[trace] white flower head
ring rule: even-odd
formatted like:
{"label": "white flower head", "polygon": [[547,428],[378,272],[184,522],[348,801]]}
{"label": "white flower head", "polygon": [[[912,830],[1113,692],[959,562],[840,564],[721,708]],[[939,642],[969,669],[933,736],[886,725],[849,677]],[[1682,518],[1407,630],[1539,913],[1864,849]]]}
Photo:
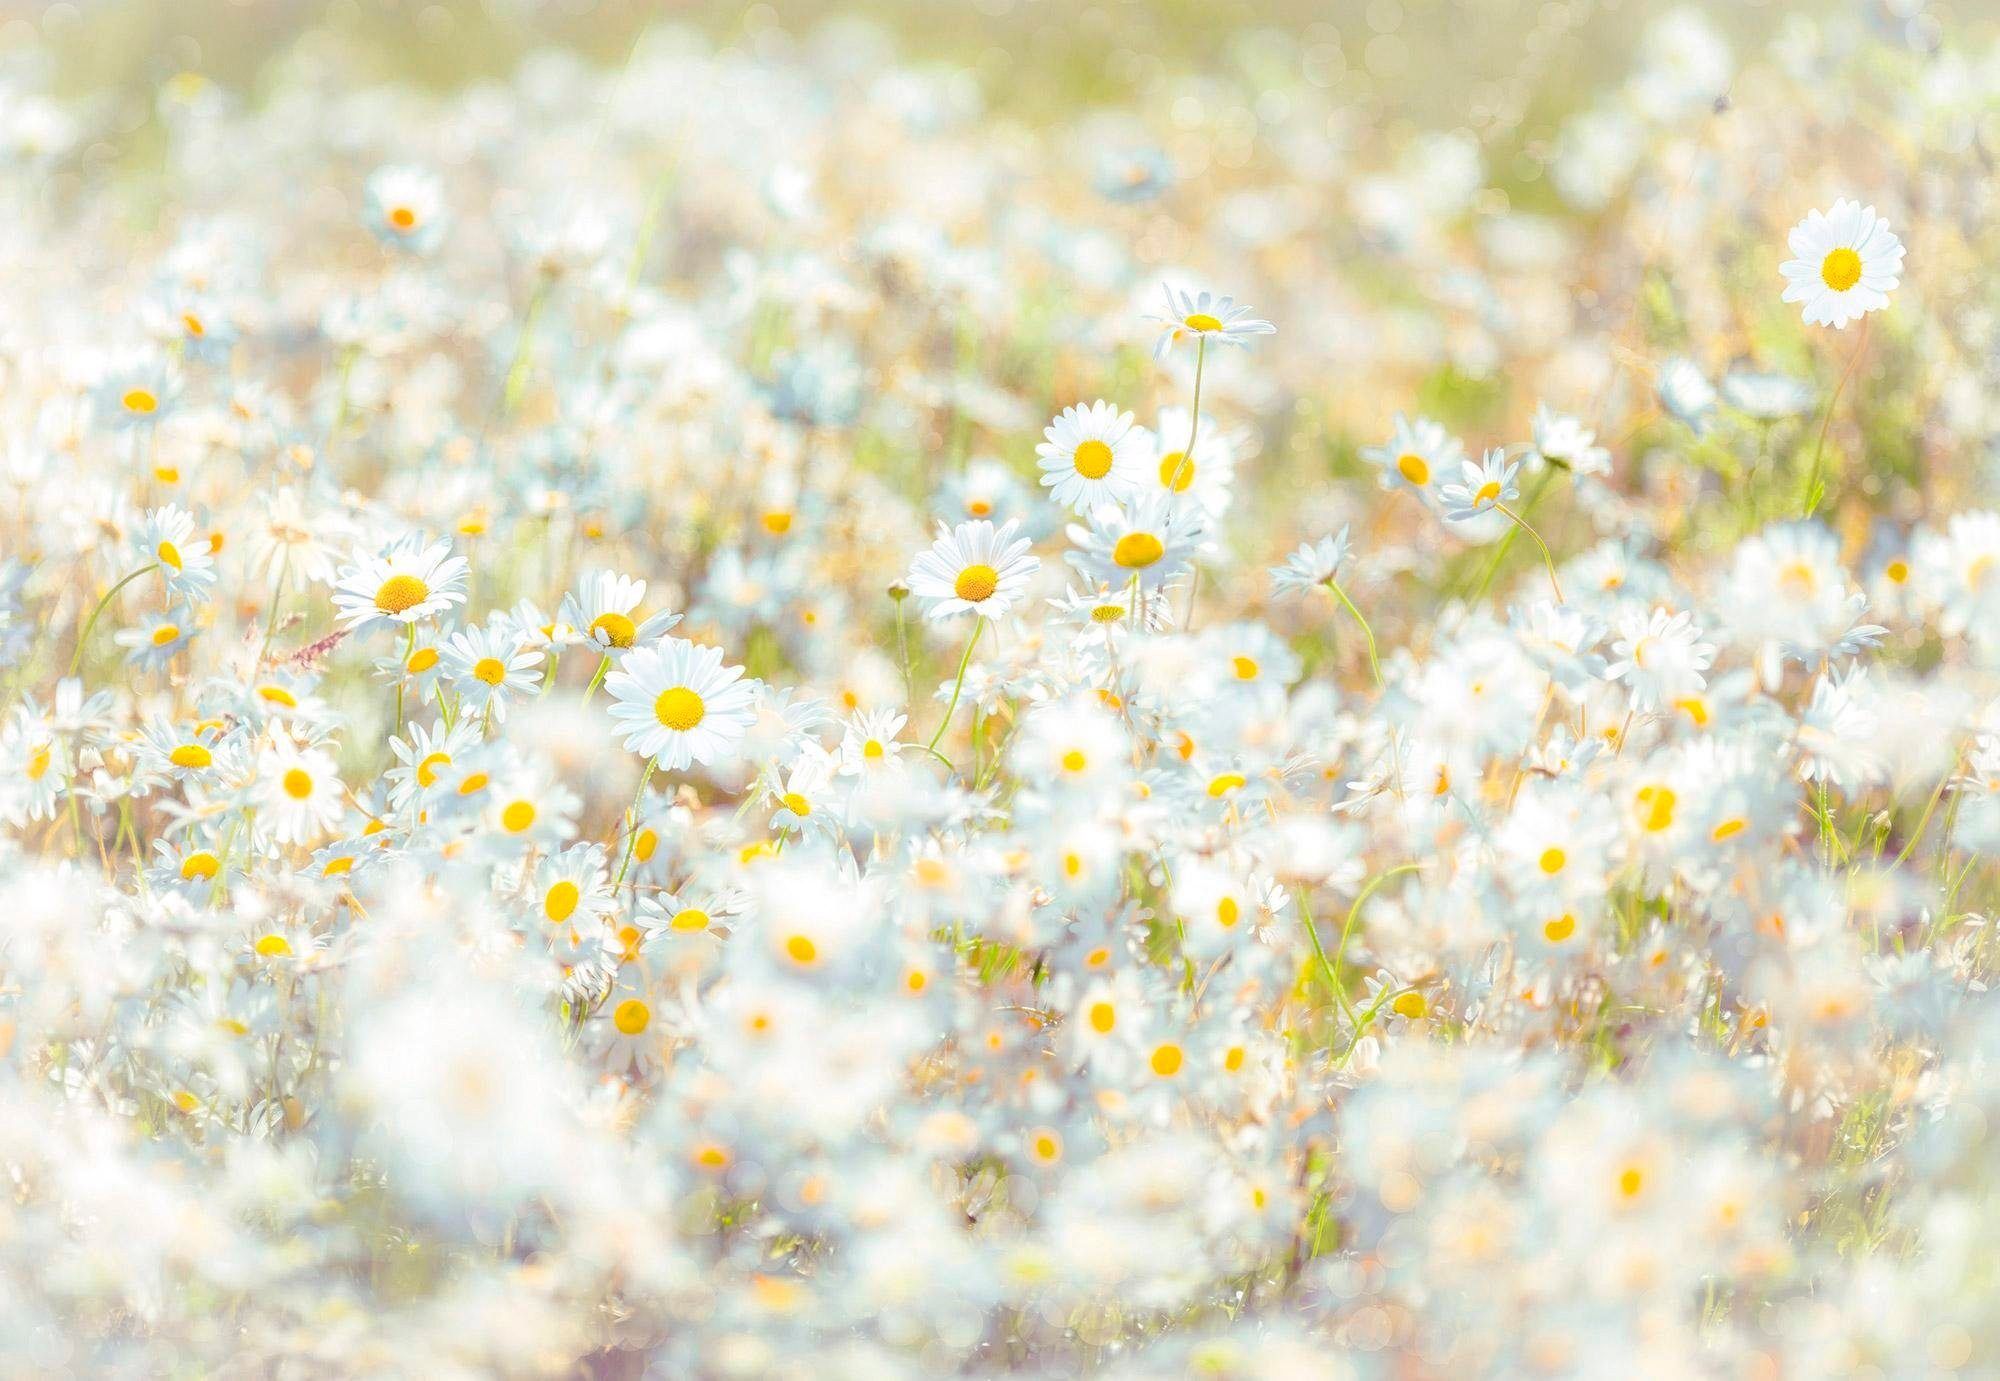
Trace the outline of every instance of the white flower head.
{"label": "white flower head", "polygon": [[1888,295],[1899,283],[1904,255],[1903,246],[1874,208],[1843,198],[1828,213],[1814,210],[1789,233],[1788,242],[1794,257],[1779,267],[1787,282],[1782,301],[1804,303],[1803,318],[1808,325],[1824,324],[1843,330],[1851,321],[1888,305]]}

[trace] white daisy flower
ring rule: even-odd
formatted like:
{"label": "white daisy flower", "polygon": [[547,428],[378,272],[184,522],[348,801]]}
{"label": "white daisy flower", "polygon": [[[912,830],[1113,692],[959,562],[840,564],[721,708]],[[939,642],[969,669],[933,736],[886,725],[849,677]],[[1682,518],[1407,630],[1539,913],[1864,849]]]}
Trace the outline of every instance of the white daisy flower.
{"label": "white daisy flower", "polygon": [[681,770],[694,763],[709,764],[723,760],[749,729],[755,717],[756,681],[742,679],[743,667],[723,667],[721,650],[670,637],[655,645],[634,649],[604,681],[614,700],[611,713],[628,749],[656,760],[661,770]]}
{"label": "white daisy flower", "polygon": [[525,645],[511,618],[499,614],[483,626],[460,632],[446,640],[440,656],[445,675],[453,681],[462,699],[460,713],[470,716],[482,715],[490,708],[495,723],[505,721],[509,696],[531,695],[540,684],[543,653],[535,647]]}
{"label": "white daisy flower", "polygon": [[1808,325],[1826,324],[1842,330],[1851,321],[1887,305],[1889,292],[1898,286],[1904,254],[1903,245],[1873,208],[1842,198],[1828,213],[1813,210],[1789,233],[1788,242],[1794,257],[1779,267],[1787,282],[1782,301],[1804,303],[1803,318]]}
{"label": "white daisy flower", "polygon": [[1544,462],[1552,463],[1583,476],[1604,476],[1611,471],[1611,457],[1608,449],[1595,445],[1595,432],[1584,427],[1579,419],[1569,415],[1554,413],[1545,403],[1538,403],[1533,420],[1534,454]]}
{"label": "white daisy flower", "polygon": [[1412,422],[1402,412],[1395,414],[1390,440],[1383,445],[1359,449],[1362,459],[1377,466],[1385,489],[1407,489],[1426,501],[1433,497],[1439,478],[1464,461],[1463,445],[1437,423],[1421,416]]}
{"label": "white daisy flower", "polygon": [[1468,460],[1462,463],[1461,481],[1442,485],[1439,491],[1444,517],[1449,521],[1460,522],[1490,513],[1519,497],[1519,490],[1515,483],[1520,467],[1520,461],[1509,462],[1501,448],[1490,448],[1478,464]]}
{"label": "white daisy flower", "polygon": [[311,844],[335,828],[341,818],[343,788],[332,757],[320,749],[300,746],[281,733],[260,757],[258,776],[258,823],[277,844]]}
{"label": "white daisy flower", "polygon": [[631,648],[652,643],[680,622],[681,616],[664,612],[642,617],[638,611],[648,588],[646,581],[623,576],[607,569],[585,574],[575,595],[565,595],[561,608],[559,623],[573,628],[608,655],[619,656]]}
{"label": "white daisy flower", "polygon": [[997,529],[984,520],[962,523],[953,529],[940,522],[939,535],[929,550],[916,556],[907,580],[914,595],[928,602],[927,617],[936,621],[970,611],[986,619],[1000,619],[1009,613],[1042,563],[1030,551],[1031,541],[1014,537],[1018,524],[1011,520]]}
{"label": "white daisy flower", "polygon": [[1070,524],[1066,531],[1077,548],[1067,559],[1088,577],[1119,589],[1129,589],[1135,577],[1142,592],[1158,589],[1175,576],[1189,569],[1207,527],[1200,511],[1159,494],[1128,505],[1102,505],[1092,511],[1088,525]]}
{"label": "white daisy flower", "polygon": [[132,536],[139,559],[157,564],[170,598],[185,599],[203,594],[216,582],[217,574],[207,537],[195,537],[194,517],[185,510],[170,504],[147,512]]}
{"label": "white daisy flower", "polygon": [[1253,317],[1248,306],[1236,306],[1231,297],[1213,297],[1205,290],[1194,295],[1162,284],[1166,307],[1165,314],[1146,318],[1160,324],[1162,329],[1155,351],[1155,359],[1160,358],[1174,345],[1185,339],[1245,346],[1251,336],[1274,334],[1277,329],[1271,322]]}
{"label": "white daisy flower", "polygon": [[1137,494],[1142,484],[1146,449],[1144,437],[1135,432],[1132,413],[1119,411],[1113,404],[1100,400],[1085,407],[1071,405],[1044,429],[1045,440],[1036,446],[1043,486],[1051,489],[1054,500],[1082,513],[1101,503],[1119,501]]}
{"label": "white daisy flower", "polygon": [[[1227,509],[1232,496],[1237,456],[1237,441],[1204,412],[1197,429],[1188,408],[1173,406],[1161,409],[1156,432],[1140,426],[1134,430],[1143,439],[1152,458],[1142,470],[1142,488],[1190,498],[1204,509],[1211,521],[1218,521]],[[1193,455],[1185,449],[1191,436],[1195,440]]]}
{"label": "white daisy flower", "polygon": [[1624,682],[1634,709],[1650,713],[1701,691],[1707,685],[1703,673],[1712,665],[1716,650],[1714,645],[1703,641],[1690,613],[1631,609],[1620,621],[1610,663],[1605,673],[1607,679]]}
{"label": "white daisy flower", "polygon": [[1350,554],[1349,528],[1344,525],[1338,534],[1321,537],[1317,542],[1302,544],[1281,566],[1269,569],[1274,595],[1281,598],[1302,596],[1335,580]]}
{"label": "white daisy flower", "polygon": [[370,177],[366,187],[365,218],[370,231],[385,244],[418,255],[429,254],[440,242],[447,227],[444,191],[438,177],[424,169],[402,165],[383,166]]}
{"label": "white daisy flower", "polygon": [[414,542],[397,543],[379,556],[357,551],[353,565],[342,568],[332,597],[336,610],[351,632],[379,622],[411,625],[466,601],[467,560],[450,555],[450,542],[442,541],[419,549]]}

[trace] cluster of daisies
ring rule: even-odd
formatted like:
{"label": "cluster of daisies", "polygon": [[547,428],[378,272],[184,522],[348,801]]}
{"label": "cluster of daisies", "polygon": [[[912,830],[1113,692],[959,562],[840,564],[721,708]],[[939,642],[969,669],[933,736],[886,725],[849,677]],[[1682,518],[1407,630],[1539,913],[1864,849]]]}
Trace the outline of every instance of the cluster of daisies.
{"label": "cluster of daisies", "polygon": [[[841,29],[800,51],[712,52],[668,34],[613,76],[544,52],[513,78],[450,96],[363,85],[329,56],[264,105],[177,77],[144,127],[160,167],[98,156],[135,126],[0,74],[0,146],[22,276],[0,361],[0,1372],[30,1374],[857,1376],[1980,1376],[2000,1367],[1994,908],[2000,884],[2000,513],[1993,510],[2000,297],[1947,268],[1999,250],[1977,129],[1996,83],[1969,55],[1796,27],[1742,63],[1698,13],[1660,18],[1627,82],[1548,141],[1554,210],[1510,211],[1476,142],[1328,149],[1324,63],[1263,65],[1143,113],[1038,132],[983,118],[966,86]],[[1870,201],[1746,223],[1742,206],[1809,203],[1782,163],[1876,110],[1925,152],[1851,168]],[[1235,91],[1262,142],[1210,164]],[[1199,287],[1203,263],[1279,320]]]}

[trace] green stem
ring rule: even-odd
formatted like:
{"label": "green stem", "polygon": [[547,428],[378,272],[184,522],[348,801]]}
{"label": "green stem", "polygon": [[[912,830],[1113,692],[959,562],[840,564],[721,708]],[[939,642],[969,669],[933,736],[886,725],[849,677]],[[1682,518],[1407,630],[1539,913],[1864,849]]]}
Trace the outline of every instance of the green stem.
{"label": "green stem", "polygon": [[259,665],[263,663],[273,637],[287,577],[290,550],[288,545],[282,552],[275,579],[268,612],[257,660]]}
{"label": "green stem", "polygon": [[631,819],[628,824],[626,847],[614,885],[614,892],[622,884],[635,850],[638,827],[638,809],[656,765],[657,758],[649,758],[646,764],[629,813]]}
{"label": "green stem", "polygon": [[77,674],[85,646],[99,618],[112,599],[129,583],[159,568],[156,562],[139,568],[121,579],[103,596],[93,610],[77,640],[67,674],[73,677]]}
{"label": "green stem", "polygon": [[[1476,604],[1486,594],[1521,530],[1518,526],[1509,528],[1496,547],[1475,589],[1471,591],[1467,603]],[[1552,480],[1555,472],[1553,466],[1545,468],[1537,478],[1534,487],[1529,490],[1520,510],[1523,515],[1533,512]]]}
{"label": "green stem", "polygon": [[503,412],[511,413],[517,405],[525,387],[531,362],[531,348],[535,332],[548,292],[550,280],[546,275],[539,277],[526,311],[506,376],[503,394]]}
{"label": "green stem", "polygon": [[602,658],[586,690],[581,703],[587,706],[597,689],[604,679],[612,660],[611,656],[607,653]]}
{"label": "green stem", "polygon": [[969,639],[959,665],[951,697],[946,713],[926,747],[926,751],[935,753],[936,746],[948,727],[959,699],[971,655],[983,631],[985,621],[983,617],[976,617],[973,633]]}
{"label": "green stem", "polygon": [[1819,431],[1806,490],[1803,518],[1812,518],[1824,493],[1823,478],[1823,459],[1825,442],[1838,401],[1865,348],[1871,323],[1864,319],[1859,339],[1827,405]]}
{"label": "green stem", "polygon": [[1519,529],[1526,531],[1541,550],[1558,604],[1565,602],[1550,549],[1538,532],[1519,514],[1504,504],[1495,504],[1496,508],[1511,519]]}
{"label": "green stem", "polygon": [[1333,576],[1329,576],[1324,582],[1361,628],[1365,640],[1368,659],[1378,691],[1384,688],[1384,681],[1379,666],[1376,643],[1370,625]]}
{"label": "green stem", "polygon": [[1205,356],[1206,334],[1198,336],[1197,355],[1197,366],[1195,374],[1189,436],[1184,450],[1168,482],[1169,494],[1176,492],[1183,472],[1192,463],[1192,455],[1198,433],[1200,404]]}
{"label": "green stem", "polygon": [[1350,907],[1331,966],[1331,978],[1344,1009],[1353,1017],[1339,986],[1339,976],[1348,944],[1362,906],[1388,881],[1401,874],[1417,871],[1419,864],[1407,863],[1387,869],[1366,883]]}

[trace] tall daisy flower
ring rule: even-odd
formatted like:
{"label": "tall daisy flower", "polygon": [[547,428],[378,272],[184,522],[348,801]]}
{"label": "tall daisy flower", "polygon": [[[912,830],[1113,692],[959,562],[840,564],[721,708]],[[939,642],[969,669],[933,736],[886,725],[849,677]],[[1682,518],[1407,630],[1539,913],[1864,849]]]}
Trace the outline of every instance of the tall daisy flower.
{"label": "tall daisy flower", "polygon": [[913,594],[929,602],[927,617],[936,620],[968,612],[993,620],[1009,613],[1041,564],[1030,552],[1031,541],[1014,537],[1018,524],[1011,520],[997,529],[984,520],[961,523],[955,529],[939,524],[939,535],[929,550],[916,556],[907,579]]}
{"label": "tall daisy flower", "polygon": [[216,582],[217,574],[207,537],[196,537],[193,515],[172,504],[147,512],[132,536],[140,560],[156,563],[170,598],[187,599],[202,596]]}
{"label": "tall daisy flower", "polygon": [[610,711],[627,748],[656,761],[661,770],[681,770],[695,763],[706,765],[723,760],[745,735],[755,719],[756,681],[742,679],[743,667],[723,667],[721,650],[669,637],[656,645],[634,649],[604,681],[614,701]]}
{"label": "tall daisy flower", "polygon": [[1483,515],[1520,497],[1515,482],[1521,462],[1508,462],[1503,449],[1490,448],[1480,462],[1463,461],[1460,481],[1442,485],[1439,494],[1444,516],[1450,521],[1462,521]]}
{"label": "tall daisy flower", "polygon": [[1142,591],[1153,591],[1190,567],[1196,550],[1206,531],[1201,511],[1160,495],[1123,506],[1103,505],[1092,511],[1088,525],[1071,524],[1066,531],[1077,549],[1068,554],[1069,561],[1090,578],[1105,582],[1115,590],[1127,588],[1136,577]]}
{"label": "tall daisy flower", "polygon": [[1077,512],[1086,512],[1098,504],[1119,501],[1139,493],[1147,450],[1144,437],[1135,430],[1132,413],[1119,411],[1113,404],[1100,400],[1085,407],[1072,405],[1050,422],[1037,449],[1042,485],[1051,489],[1053,499]]}
{"label": "tall daisy flower", "polygon": [[1815,209],[1789,233],[1788,242],[1794,257],[1781,265],[1780,272],[1788,282],[1781,300],[1804,303],[1803,318],[1808,325],[1826,324],[1842,330],[1851,321],[1887,305],[1889,292],[1898,285],[1904,256],[1903,245],[1873,208],[1843,198],[1827,213]]}
{"label": "tall daisy flower", "polygon": [[1162,284],[1166,308],[1164,314],[1147,318],[1160,324],[1161,332],[1155,351],[1156,360],[1182,340],[1247,346],[1250,336],[1275,334],[1276,328],[1271,322],[1254,317],[1250,307],[1235,305],[1232,296],[1214,297],[1206,291],[1192,294]]}
{"label": "tall daisy flower", "polygon": [[464,558],[450,555],[450,542],[442,541],[420,549],[414,542],[397,543],[378,555],[357,551],[353,565],[342,568],[332,596],[335,608],[350,632],[383,623],[411,625],[464,602],[468,564]]}
{"label": "tall daisy flower", "polygon": [[681,615],[662,612],[647,616],[638,612],[647,592],[647,582],[603,569],[584,575],[575,594],[564,596],[559,619],[610,656],[620,656],[631,648],[652,643],[680,622]]}

